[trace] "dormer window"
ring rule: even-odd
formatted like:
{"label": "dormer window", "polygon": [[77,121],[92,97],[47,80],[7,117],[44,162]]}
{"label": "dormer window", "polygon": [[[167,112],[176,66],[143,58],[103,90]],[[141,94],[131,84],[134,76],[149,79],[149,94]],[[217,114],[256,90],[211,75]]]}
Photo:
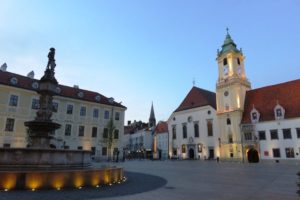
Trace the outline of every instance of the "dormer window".
{"label": "dormer window", "polygon": [[284,119],[285,111],[283,107],[277,103],[277,104],[274,109],[274,113],[276,121],[277,120]]}
{"label": "dormer window", "polygon": [[257,120],[257,113],[255,112],[252,113],[252,118],[253,120]]}
{"label": "dormer window", "polygon": [[260,114],[258,111],[259,110],[256,110],[253,106],[253,108],[250,114],[251,116],[251,121],[252,123],[256,123],[259,122]]}

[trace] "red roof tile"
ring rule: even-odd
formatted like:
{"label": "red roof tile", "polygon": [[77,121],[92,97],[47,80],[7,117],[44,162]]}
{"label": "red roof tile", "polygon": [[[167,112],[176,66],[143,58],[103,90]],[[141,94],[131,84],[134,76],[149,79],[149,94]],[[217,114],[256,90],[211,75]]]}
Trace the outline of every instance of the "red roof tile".
{"label": "red roof tile", "polygon": [[[62,85],[58,85],[61,90],[61,92],[56,95],[69,98],[82,100],[97,103],[116,106],[117,107],[126,108],[126,107],[114,101],[111,103],[108,98],[96,92],[81,89]],[[34,82],[38,82],[39,80],[29,78],[29,77],[24,76],[5,71],[5,72],[0,70],[0,84],[7,85],[13,87],[15,87],[29,90],[36,91],[32,86],[33,81]],[[16,85],[11,84],[10,80],[14,77],[17,78],[18,82]],[[84,95],[82,98],[78,96],[79,91],[80,93],[81,91]],[[95,100],[96,96],[101,96],[100,101]]]}
{"label": "red roof tile", "polygon": [[216,109],[216,94],[213,92],[208,91],[197,87],[193,87],[180,105],[175,111],[176,112],[184,110],[192,109],[193,108],[205,106],[209,105]]}
{"label": "red roof tile", "polygon": [[159,122],[156,127],[155,129],[155,133],[160,134],[158,133],[163,133],[168,132],[168,126],[167,122]]}
{"label": "red roof tile", "polygon": [[259,121],[268,121],[275,120],[274,109],[278,102],[285,110],[285,118],[291,118],[300,117],[300,79],[292,81],[278,84],[252,90],[247,91],[245,99],[244,111],[242,121],[242,123],[251,123],[251,118],[250,114],[254,106],[258,111],[260,113],[260,117]]}

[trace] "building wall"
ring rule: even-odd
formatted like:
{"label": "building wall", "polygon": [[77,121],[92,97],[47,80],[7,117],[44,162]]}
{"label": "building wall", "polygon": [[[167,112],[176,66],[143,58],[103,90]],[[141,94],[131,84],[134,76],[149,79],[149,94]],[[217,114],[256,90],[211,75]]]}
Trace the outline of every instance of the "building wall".
{"label": "building wall", "polygon": [[[103,131],[110,118],[108,119],[104,119],[104,111],[109,111],[111,117],[112,110],[114,113],[119,112],[120,116],[119,120],[114,120],[114,124],[119,131],[119,138],[113,143],[112,150],[115,148],[123,149],[122,138],[124,134],[124,117],[125,109],[102,104],[58,96],[55,96],[53,101],[58,103],[58,109],[56,113],[54,112],[52,116],[53,121],[61,124],[61,128],[55,131],[55,136],[56,140],[51,141],[58,148],[63,148],[67,146],[71,149],[77,149],[81,146],[83,150],[91,150],[92,146],[96,148],[95,155],[103,158],[107,156],[102,156],[102,147],[106,146],[103,139]],[[26,128],[24,124],[25,121],[29,121],[34,119],[37,110],[32,108],[32,99],[39,98],[38,94],[34,91],[24,89],[10,86],[0,85],[0,144],[1,148],[5,144],[10,144],[11,147],[26,147],[27,143],[26,136]],[[5,131],[6,122],[7,118],[15,119],[13,131]],[[18,106],[9,106],[9,101],[12,94],[18,96]],[[65,135],[65,128],[66,124],[72,125],[70,137]],[[67,114],[66,110],[68,104],[73,104],[73,114]],[[80,110],[81,106],[86,106],[86,116],[80,116]],[[79,136],[78,133],[79,126],[84,126],[84,136]],[[93,117],[93,109],[95,108],[99,109],[98,119]],[[92,128],[97,126],[97,137],[92,137]]]}
{"label": "building wall", "polygon": [[[198,158],[202,159],[209,158],[209,150],[212,149],[214,150],[214,158],[218,157],[220,156],[219,145],[219,133],[217,119],[216,114],[216,110],[210,106],[205,106],[192,109],[176,112],[172,114],[168,121],[169,139],[169,156],[171,157],[175,156],[173,151],[176,150],[177,152],[177,156],[182,159],[186,159],[189,158],[189,148],[193,148],[195,157],[194,158],[198,159]],[[208,136],[207,123],[208,120],[212,121],[213,132],[213,136]],[[195,137],[194,132],[194,123],[199,123],[199,138]],[[187,128],[187,138],[183,138],[183,124],[186,124]],[[174,125],[176,128],[176,139],[173,139],[173,129]],[[186,145],[186,153],[182,153],[182,145]],[[198,146],[200,145],[202,152],[198,152]]]}
{"label": "building wall", "polygon": [[[296,129],[300,127],[300,118],[296,118],[292,119],[286,119],[275,121],[271,121],[256,123],[255,126],[255,133],[256,137],[259,141],[259,147],[260,157],[261,159],[272,160],[284,159],[291,160],[299,160],[300,158],[300,138],[298,138]],[[291,139],[284,139],[283,136],[283,129],[291,129]],[[286,148],[293,148],[294,152],[294,158],[287,158],[286,155]],[[277,130],[278,134],[278,139],[271,139],[270,132],[270,130]],[[259,136],[258,132],[261,131],[265,131],[266,139],[267,140],[259,140]],[[273,152],[274,147],[275,148],[279,148],[280,150],[280,157],[274,157]]]}
{"label": "building wall", "polygon": [[[159,133],[156,135],[157,139],[157,146],[158,152],[160,149],[161,153],[161,159],[166,160],[164,159],[168,159],[168,148],[169,144],[168,141],[168,137],[169,133],[167,132],[163,132],[165,133]],[[159,154],[159,152],[157,153]],[[159,155],[157,156],[159,157]]]}

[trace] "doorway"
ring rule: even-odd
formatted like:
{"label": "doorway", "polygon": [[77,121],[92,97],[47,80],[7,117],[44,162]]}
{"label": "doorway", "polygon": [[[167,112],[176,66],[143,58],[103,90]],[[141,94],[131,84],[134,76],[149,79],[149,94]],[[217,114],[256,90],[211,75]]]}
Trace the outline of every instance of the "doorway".
{"label": "doorway", "polygon": [[194,151],[194,150],[195,149],[191,148],[189,150],[189,159],[195,159],[194,155],[195,157],[194,153],[195,155]]}
{"label": "doorway", "polygon": [[214,149],[209,149],[209,158],[207,159],[214,159]]}
{"label": "doorway", "polygon": [[248,162],[251,163],[257,163],[259,162],[259,158],[258,151],[256,149],[252,148],[248,150],[247,154]]}

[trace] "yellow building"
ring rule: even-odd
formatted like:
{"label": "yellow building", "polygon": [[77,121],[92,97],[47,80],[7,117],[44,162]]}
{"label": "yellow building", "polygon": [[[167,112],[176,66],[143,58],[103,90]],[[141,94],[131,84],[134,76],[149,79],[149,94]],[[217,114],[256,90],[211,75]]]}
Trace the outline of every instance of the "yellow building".
{"label": "yellow building", "polygon": [[[59,85],[57,89],[57,94],[54,98],[53,109],[53,121],[61,124],[61,128],[54,133],[54,138],[51,143],[54,148],[76,149],[91,150],[96,159],[104,159],[118,150],[121,151],[123,147],[121,142],[124,130],[124,118],[126,107],[119,103],[115,102],[113,98],[108,98],[96,92],[81,89],[77,86],[71,87]],[[29,141],[27,141],[27,131],[24,122],[33,119],[39,106],[39,97],[36,91],[39,86],[38,80],[34,79],[34,75],[32,72],[25,76],[7,72],[5,67],[0,69],[0,147],[26,147]],[[113,135],[113,143],[110,153],[107,147],[108,130],[106,127],[108,123],[112,118],[115,128]]]}

